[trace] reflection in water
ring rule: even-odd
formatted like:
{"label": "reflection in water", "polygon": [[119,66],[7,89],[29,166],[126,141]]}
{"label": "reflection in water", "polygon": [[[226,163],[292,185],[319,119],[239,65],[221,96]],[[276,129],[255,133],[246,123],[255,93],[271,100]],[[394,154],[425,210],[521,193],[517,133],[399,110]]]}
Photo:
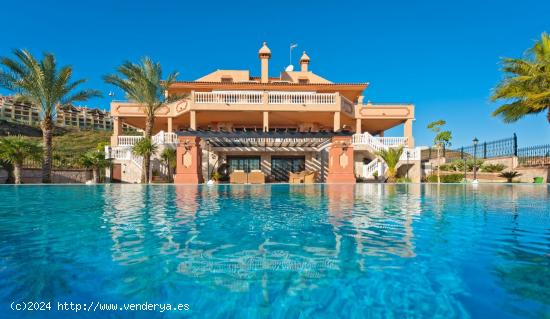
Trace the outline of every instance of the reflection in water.
{"label": "reflection in water", "polygon": [[350,317],[367,311],[374,316],[451,317],[478,316],[488,311],[496,317],[506,317],[512,314],[544,314],[550,308],[550,254],[550,200],[547,186],[514,185],[403,185],[361,184],[357,185],[156,186],[114,185],[86,187],[46,187],[0,188],[0,196],[11,199],[1,211],[0,239],[3,244],[0,249],[0,299],[9,300],[47,296],[55,299],[92,297],[109,301],[181,301],[193,305],[202,316],[224,317],[231,311],[240,316],[292,316]]}

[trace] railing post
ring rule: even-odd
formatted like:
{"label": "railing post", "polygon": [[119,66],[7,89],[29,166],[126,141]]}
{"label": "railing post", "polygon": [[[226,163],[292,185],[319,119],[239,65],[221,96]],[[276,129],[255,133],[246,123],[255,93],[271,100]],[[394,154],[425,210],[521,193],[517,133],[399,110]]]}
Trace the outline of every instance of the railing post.
{"label": "railing post", "polygon": [[487,157],[487,144],[485,141],[483,144],[483,158],[486,159]]}
{"label": "railing post", "polygon": [[518,152],[516,151],[518,150],[517,143],[517,136],[515,132],[513,135],[513,152],[514,156],[518,157],[517,156]]}
{"label": "railing post", "polygon": [[461,147],[461,159],[464,159],[464,147]]}

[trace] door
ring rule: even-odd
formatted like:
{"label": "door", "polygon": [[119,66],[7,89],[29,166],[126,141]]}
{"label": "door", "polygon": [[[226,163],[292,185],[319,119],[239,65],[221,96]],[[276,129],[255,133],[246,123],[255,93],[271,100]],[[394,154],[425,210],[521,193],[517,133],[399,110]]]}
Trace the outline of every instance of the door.
{"label": "door", "polygon": [[113,164],[112,166],[111,177],[111,181],[115,183],[120,183],[122,175],[121,164]]}
{"label": "door", "polygon": [[289,178],[289,173],[292,172],[294,173],[304,171],[305,169],[305,156],[295,156],[289,157],[275,156],[271,158],[271,173],[274,180],[282,182],[288,182]]}
{"label": "door", "polygon": [[229,166],[230,173],[236,170],[241,170],[248,173],[252,170],[260,170],[261,165],[260,164],[260,156],[227,156],[227,163]]}

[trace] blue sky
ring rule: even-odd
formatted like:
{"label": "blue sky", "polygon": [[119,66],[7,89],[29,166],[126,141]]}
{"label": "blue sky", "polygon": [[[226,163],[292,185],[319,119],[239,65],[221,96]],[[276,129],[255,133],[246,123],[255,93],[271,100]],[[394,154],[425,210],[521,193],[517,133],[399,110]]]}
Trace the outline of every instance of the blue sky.
{"label": "blue sky", "polygon": [[[505,124],[489,115],[497,105],[489,101],[491,90],[502,76],[499,70],[499,58],[504,56],[517,57],[533,44],[543,31],[550,32],[550,0],[453,1],[200,1],[113,1],[99,0],[95,1],[3,1],[0,55],[10,55],[13,48],[26,48],[37,54],[46,51],[56,54],[59,63],[73,65],[76,78],[88,78],[87,86],[104,91],[105,98],[87,101],[88,106],[108,108],[110,87],[102,82],[101,76],[114,70],[124,60],[136,60],[146,54],[161,62],[166,71],[179,70],[181,80],[192,80],[217,69],[250,69],[253,74],[259,74],[258,50],[262,41],[267,41],[272,51],[270,70],[274,76],[288,64],[288,47],[290,42],[298,43],[295,59],[306,49],[311,58],[310,69],[334,82],[371,82],[364,99],[379,103],[410,102],[416,104],[416,119],[413,130],[418,144],[430,144],[432,135],[425,127],[432,120],[445,119],[454,136],[453,146],[468,144],[475,135],[482,141],[507,137],[516,131],[521,145],[550,143],[550,127],[543,114],[527,118],[515,124]],[[401,127],[387,135],[403,135]],[[124,98],[118,91],[116,98]]]}

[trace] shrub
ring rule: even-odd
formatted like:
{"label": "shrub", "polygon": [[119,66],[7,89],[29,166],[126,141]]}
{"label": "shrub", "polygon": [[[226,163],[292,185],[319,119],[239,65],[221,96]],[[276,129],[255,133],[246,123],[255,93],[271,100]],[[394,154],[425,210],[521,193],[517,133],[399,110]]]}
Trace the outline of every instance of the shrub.
{"label": "shrub", "polygon": [[410,183],[413,181],[409,178],[405,177],[400,177],[396,179],[396,183]]}
{"label": "shrub", "polygon": [[[462,172],[464,171],[464,160],[458,159],[448,164],[448,165],[452,167],[453,169],[451,170]],[[472,171],[474,166],[474,160],[472,159],[467,159],[466,162],[466,167],[467,171]],[[483,160],[477,159],[476,160],[476,166],[478,170],[483,166]]]}
{"label": "shrub", "polygon": [[506,166],[502,164],[484,164],[486,165],[482,165],[481,169],[482,171],[492,173],[499,172],[503,171]]}
{"label": "shrub", "polygon": [[450,164],[444,164],[440,165],[440,170],[443,171],[454,171],[456,170],[454,166],[453,165],[449,163]]}
{"label": "shrub", "polygon": [[[448,175],[441,175],[441,182],[444,183],[458,183],[462,182],[464,178],[464,174],[452,174]],[[437,183],[437,175],[431,175],[427,177],[427,182],[433,183]]]}
{"label": "shrub", "polygon": [[515,171],[508,171],[506,172],[501,172],[503,173],[499,174],[499,177],[506,178],[508,183],[511,183],[513,180],[513,178],[521,176],[521,174]]}

